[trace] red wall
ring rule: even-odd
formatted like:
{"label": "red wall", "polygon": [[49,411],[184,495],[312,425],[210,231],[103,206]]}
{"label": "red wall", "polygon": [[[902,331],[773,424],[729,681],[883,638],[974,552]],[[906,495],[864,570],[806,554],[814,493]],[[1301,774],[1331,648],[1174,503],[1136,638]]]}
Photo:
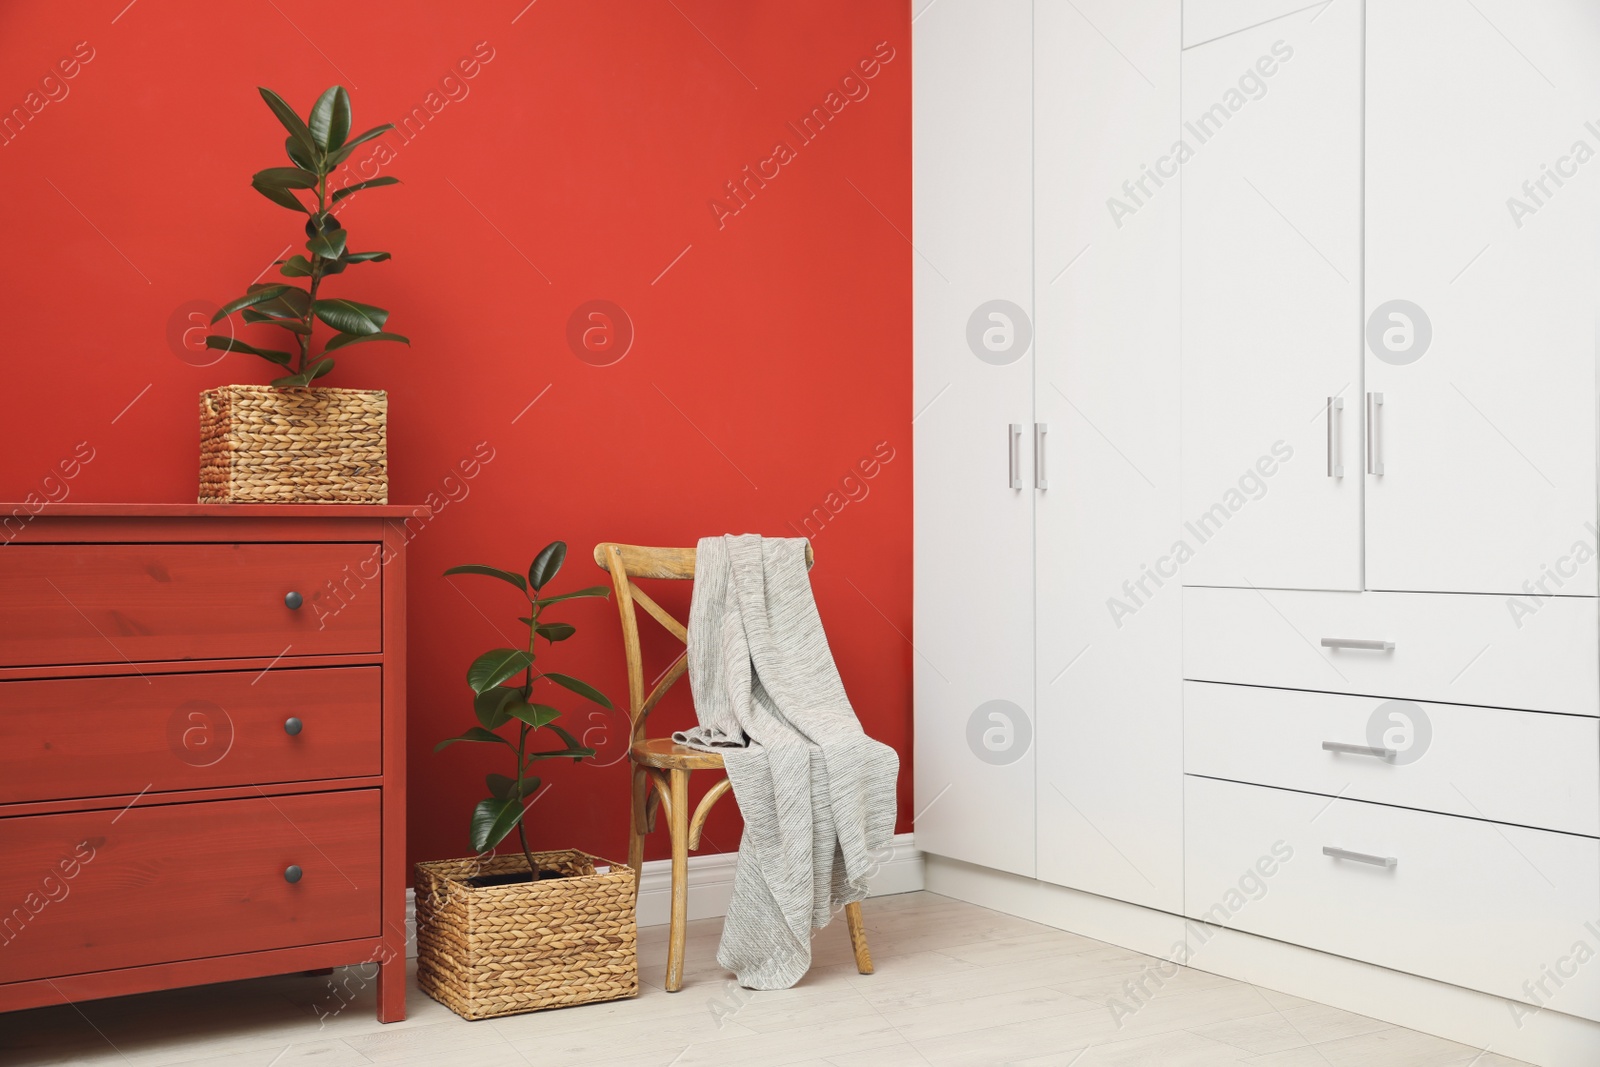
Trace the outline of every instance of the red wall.
{"label": "red wall", "polygon": [[[588,554],[598,540],[671,545],[726,531],[791,535],[809,514],[818,558],[813,584],[840,669],[866,730],[902,752],[901,830],[909,829],[910,649],[910,28],[904,0],[663,0],[221,4],[211,0],[12,1],[0,6],[0,114],[24,109],[0,135],[0,298],[6,310],[0,374],[0,501],[47,493],[77,501],[193,501],[196,492],[198,391],[218,384],[267,382],[270,368],[257,358],[197,351],[186,315],[238,295],[298,235],[294,217],[249,189],[254,170],[284,165],[282,132],[254,90],[270,86],[304,114],[319,91],[338,81],[351,89],[357,131],[422,109],[427,121],[412,137],[388,134],[385,173],[404,184],[356,196],[342,216],[355,248],[391,250],[392,262],[351,268],[325,291],[386,306],[412,345],[348,349],[325,384],[389,390],[392,502],[431,502],[439,511],[411,543],[411,857],[466,855],[466,825],[493,754],[467,744],[433,755],[432,743],[473,723],[464,674],[471,657],[516,632],[515,594],[488,579],[440,577],[447,566],[478,561],[520,570],[548,539],[571,544],[565,588],[603,580]],[[535,843],[625,856],[625,727],[574,705],[566,724],[586,729],[603,765],[546,765],[547,794],[531,812]],[[562,615],[581,631],[542,662],[593,681],[621,705],[627,696],[614,605],[583,600]],[[624,359],[603,367],[579,359],[567,342],[569,316],[591,299],[624,308],[635,335]],[[735,849],[739,826],[730,806],[708,826],[706,851]],[[652,717],[655,734],[691,721],[687,685]],[[737,202],[724,189],[747,165],[771,176]],[[70,481],[49,477],[83,442],[94,454]],[[817,107],[830,119],[810,143],[789,127]],[[670,638],[646,646],[664,665]],[[666,855],[664,831],[648,855]]]}

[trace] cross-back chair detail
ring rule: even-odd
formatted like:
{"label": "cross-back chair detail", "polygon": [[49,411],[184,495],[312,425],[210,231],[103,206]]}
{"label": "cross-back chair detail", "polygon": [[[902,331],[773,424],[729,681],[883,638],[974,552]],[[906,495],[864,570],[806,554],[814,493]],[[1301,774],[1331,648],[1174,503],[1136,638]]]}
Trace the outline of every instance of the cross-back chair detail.
{"label": "cross-back chair detail", "polygon": [[[705,823],[712,809],[732,788],[725,776],[713,785],[690,813],[687,790],[690,771],[724,768],[722,755],[686,748],[667,739],[649,740],[646,734],[648,717],[669,689],[687,673],[687,627],[638,586],[636,579],[692,580],[695,576],[696,548],[652,548],[603,541],[594,548],[595,563],[610,574],[620,619],[628,674],[632,797],[629,834],[629,861],[637,877],[642,869],[644,837],[655,829],[658,810],[666,814],[673,845],[671,918],[666,989],[675,993],[681,986],[686,926],[687,851],[698,850]],[[637,610],[642,609],[686,647],[646,689]],[[873,972],[858,902],[845,907],[852,945],[861,974]],[[808,569],[815,561],[809,542],[804,550]]]}

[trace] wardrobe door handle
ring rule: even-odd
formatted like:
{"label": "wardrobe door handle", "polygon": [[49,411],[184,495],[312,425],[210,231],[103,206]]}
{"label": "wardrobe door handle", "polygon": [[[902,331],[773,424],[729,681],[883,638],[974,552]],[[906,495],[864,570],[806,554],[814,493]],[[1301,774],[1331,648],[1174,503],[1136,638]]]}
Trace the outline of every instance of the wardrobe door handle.
{"label": "wardrobe door handle", "polygon": [[1344,467],[1342,461],[1343,443],[1343,410],[1345,405],[1343,397],[1331,396],[1327,398],[1326,418],[1327,422],[1327,477],[1340,478],[1344,477]]}
{"label": "wardrobe door handle", "polygon": [[1048,423],[1035,423],[1035,488],[1041,490],[1049,489],[1046,472],[1046,435],[1048,431]]}
{"label": "wardrobe door handle", "polygon": [[1022,432],[1022,424],[1013,423],[1008,425],[1008,462],[1009,488],[1021,490],[1022,484],[1020,466],[1020,443]]}
{"label": "wardrobe door handle", "polygon": [[1348,860],[1386,868],[1393,868],[1397,866],[1397,858],[1381,856],[1353,851],[1331,846],[1323,846],[1321,851],[1323,855],[1338,859]]}
{"label": "wardrobe door handle", "polygon": [[1386,759],[1391,759],[1398,756],[1398,750],[1326,740],[1321,743],[1321,748],[1326,751],[1349,754],[1371,756]]}
{"label": "wardrobe door handle", "polygon": [[1368,459],[1367,473],[1377,476],[1384,476],[1384,464],[1382,456],[1382,439],[1381,418],[1384,396],[1382,392],[1369,392],[1366,394],[1367,406],[1366,430]]}
{"label": "wardrobe door handle", "polygon": [[1320,639],[1320,647],[1339,649],[1348,649],[1378,651],[1392,651],[1396,647],[1394,642],[1382,640],[1354,639],[1324,637]]}

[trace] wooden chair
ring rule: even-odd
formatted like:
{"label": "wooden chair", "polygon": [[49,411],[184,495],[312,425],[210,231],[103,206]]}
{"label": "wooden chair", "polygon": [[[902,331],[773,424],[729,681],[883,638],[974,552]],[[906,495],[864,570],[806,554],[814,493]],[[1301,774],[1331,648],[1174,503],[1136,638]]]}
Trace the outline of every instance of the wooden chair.
{"label": "wooden chair", "polygon": [[[638,877],[642,866],[644,837],[654,829],[657,809],[665,810],[671,842],[671,903],[666,988],[670,993],[681,990],[687,923],[687,854],[698,849],[704,824],[713,806],[732,789],[725,775],[711,787],[691,813],[688,800],[688,781],[693,770],[723,770],[723,756],[679,745],[669,738],[647,739],[646,718],[669,688],[687,673],[687,649],[679,655],[646,694],[635,605],[687,645],[687,628],[640,589],[633,579],[694,579],[696,560],[695,548],[650,548],[606,542],[595,546],[594,560],[611,575],[622,626],[629,687],[630,751],[632,797],[628,860]],[[865,975],[873,972],[859,901],[845,906],[848,930],[858,971]],[[815,559],[808,543],[805,557],[809,569]]]}

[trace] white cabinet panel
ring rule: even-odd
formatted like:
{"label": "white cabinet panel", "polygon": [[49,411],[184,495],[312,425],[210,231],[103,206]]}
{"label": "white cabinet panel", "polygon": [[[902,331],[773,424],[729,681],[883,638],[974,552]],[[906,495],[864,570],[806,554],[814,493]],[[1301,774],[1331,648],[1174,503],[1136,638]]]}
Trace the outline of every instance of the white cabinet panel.
{"label": "white cabinet panel", "polygon": [[[1189,156],[1180,168],[1183,204],[1183,516],[1191,559],[1182,570],[1185,584],[1335,589],[1361,588],[1361,236],[1362,4],[1339,3],[1287,16],[1183,52],[1183,143]],[[1329,411],[1329,397],[1343,397],[1343,411]]]}
{"label": "white cabinet panel", "polygon": [[1183,28],[1183,46],[1187,48],[1205,43],[1219,37],[1255,27],[1268,21],[1303,10],[1309,6],[1305,0],[1183,0],[1182,10]]}
{"label": "white cabinet panel", "polygon": [[1592,4],[1469,4],[1421,0],[1369,5],[1367,152],[1367,389],[1384,396],[1375,430],[1384,472],[1367,477],[1367,582],[1368,588],[1506,593],[1535,592],[1597,594],[1596,533],[1596,191],[1600,178],[1600,124],[1594,123],[1596,96],[1566,57],[1575,46],[1600,55],[1600,9]]}
{"label": "white cabinet panel", "polygon": [[[1169,182],[1129,218],[1115,219],[1106,201],[1178,138],[1179,0],[1080,0],[1078,6],[1043,2],[1035,5],[1036,418],[1047,425],[1048,488],[1037,493],[1037,524],[1038,876],[1058,884],[1174,912],[1182,906],[1182,841],[1180,589],[1175,579],[1159,584],[1144,576],[1182,533],[1178,502],[1178,189]],[[1124,580],[1144,583],[1136,604],[1120,586]],[[1113,596],[1128,606],[1128,614],[1109,610]]]}
{"label": "white cabinet panel", "polygon": [[[1600,899],[1600,840],[1289,791],[1189,777],[1186,786],[1186,913],[1195,918],[1525,1002],[1591,1019],[1600,1019],[1600,968],[1582,963],[1593,952],[1595,900]],[[1562,985],[1546,984],[1544,998],[1533,990],[1548,968],[1560,968]],[[1361,861],[1360,857],[1395,861],[1391,867]],[[1324,847],[1345,850],[1343,858],[1323,854]],[[1587,953],[1573,960],[1574,946],[1583,942]]]}
{"label": "white cabinet panel", "polygon": [[[1193,588],[1184,590],[1184,676],[1189,679],[1588,715],[1600,715],[1600,608],[1593,599],[1564,597],[1548,600],[1535,616],[1517,620],[1502,597],[1424,593],[1359,593]],[[1393,648],[1327,647],[1322,641],[1390,642]]]}
{"label": "white cabinet panel", "polygon": [[1189,774],[1285,788],[1600,837],[1600,720],[1590,717],[1231,685],[1192,682],[1185,685],[1185,769]]}
{"label": "white cabinet panel", "polygon": [[[925,11],[914,26],[914,278],[915,608],[914,651],[916,843],[926,851],[1024,875],[1034,874],[1033,622],[1033,496],[1027,442],[1020,448],[1024,489],[1009,487],[1007,426],[1031,423],[1032,348],[1024,329],[1032,315],[1031,4],[1026,0],[945,0]],[[969,326],[981,305],[1006,300],[1022,312],[997,311],[1001,320],[979,315],[976,353],[968,340]]]}

